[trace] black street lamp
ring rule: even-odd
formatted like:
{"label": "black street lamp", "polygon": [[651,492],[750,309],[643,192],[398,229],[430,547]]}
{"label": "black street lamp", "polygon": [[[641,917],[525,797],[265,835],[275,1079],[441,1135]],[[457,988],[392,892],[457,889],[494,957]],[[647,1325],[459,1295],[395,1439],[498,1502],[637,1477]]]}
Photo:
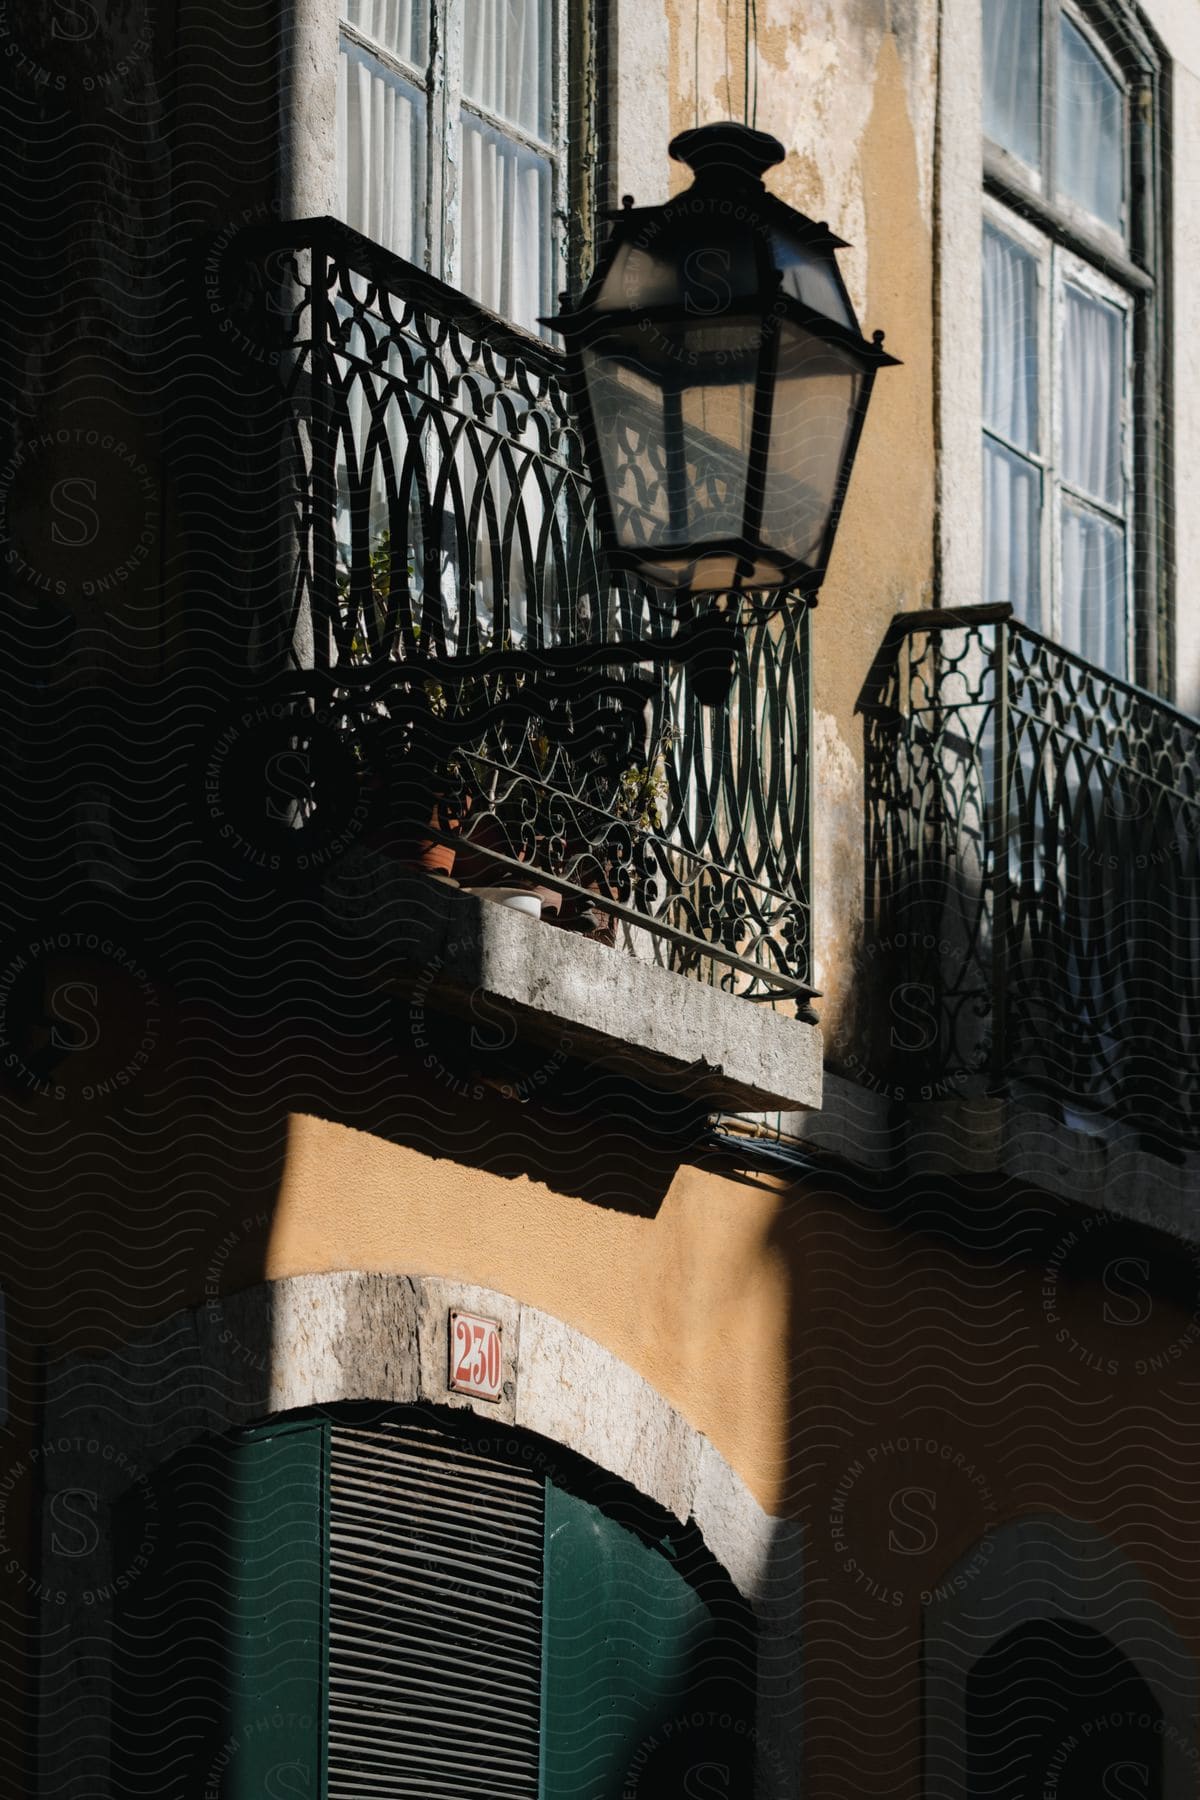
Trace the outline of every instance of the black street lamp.
{"label": "black street lamp", "polygon": [[635,208],[628,198],[580,304],[544,321],[561,333],[610,562],[659,586],[696,593],[787,588],[812,597],[823,580],[876,371],[897,361],[861,334],[834,255],[845,243],[765,190],[761,174],[785,155],[777,138],[729,122],[685,131],[672,141],[669,153],[695,170],[693,186],[663,206]]}

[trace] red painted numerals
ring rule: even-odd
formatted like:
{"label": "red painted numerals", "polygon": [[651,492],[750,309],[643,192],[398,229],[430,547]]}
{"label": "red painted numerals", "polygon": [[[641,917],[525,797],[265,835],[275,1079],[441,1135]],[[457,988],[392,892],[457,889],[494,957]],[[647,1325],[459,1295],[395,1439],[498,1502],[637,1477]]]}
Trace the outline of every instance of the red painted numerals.
{"label": "red painted numerals", "polygon": [[454,1311],[450,1311],[451,1365],[450,1386],[454,1390],[493,1400],[501,1398],[502,1358],[499,1326],[497,1322]]}

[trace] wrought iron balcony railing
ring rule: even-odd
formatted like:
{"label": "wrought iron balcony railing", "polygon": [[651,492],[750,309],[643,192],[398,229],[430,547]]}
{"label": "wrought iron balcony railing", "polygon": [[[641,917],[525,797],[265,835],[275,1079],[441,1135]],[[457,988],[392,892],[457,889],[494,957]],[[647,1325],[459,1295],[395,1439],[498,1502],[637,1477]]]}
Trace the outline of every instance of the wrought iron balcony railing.
{"label": "wrought iron balcony railing", "polygon": [[804,608],[768,608],[740,598],[744,623],[728,705],[699,705],[694,667],[670,666],[668,654],[699,622],[687,604],[606,571],[593,524],[592,499],[558,353],[331,220],[284,227],[255,250],[282,318],[296,470],[294,635],[299,661],[355,688],[388,747],[389,781],[399,799],[394,844],[437,843],[455,852],[454,876],[475,886],[522,879],[561,899],[560,921],[609,920],[629,950],[752,999],[808,1000],[808,635]]}
{"label": "wrought iron balcony railing", "polygon": [[896,616],[859,703],[867,722],[868,964],[877,974],[874,1014],[887,1041],[873,1045],[874,1063],[905,1083],[908,1097],[1033,1089],[1078,1112],[1120,1121],[1156,1144],[1180,1148],[1200,1137],[1200,725],[1150,694],[1117,680],[1014,620],[1006,606]]}

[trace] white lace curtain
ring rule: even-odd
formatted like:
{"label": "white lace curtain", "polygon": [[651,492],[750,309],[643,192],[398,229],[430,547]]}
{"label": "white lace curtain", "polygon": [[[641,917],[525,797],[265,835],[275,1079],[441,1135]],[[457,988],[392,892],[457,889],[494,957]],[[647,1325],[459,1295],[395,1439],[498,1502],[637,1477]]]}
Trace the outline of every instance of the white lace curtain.
{"label": "white lace curtain", "polygon": [[555,310],[552,288],[552,182],[550,158],[531,152],[464,110],[462,128],[462,176],[461,287],[492,310],[535,333],[541,332],[537,319]]}
{"label": "white lace curtain", "polygon": [[[1060,464],[1045,475],[1034,458],[1047,453],[1042,441],[1045,400],[1038,354],[1039,291],[1037,258],[990,224],[983,233],[984,598],[1011,602],[1018,617],[1118,676],[1126,672],[1126,501],[1122,449],[1122,402],[1125,380],[1125,317],[1121,309],[1070,281],[1061,280],[1054,361],[1059,417]],[[1058,497],[1053,512],[1058,532],[1057,620],[1051,617],[1040,579],[1043,512]]]}
{"label": "white lace curtain", "polygon": [[341,217],[364,235],[416,263],[425,263],[425,219],[427,116],[426,95],[357,44],[346,39],[339,60],[338,129],[338,167]]}
{"label": "white lace curtain", "polygon": [[[537,317],[554,309],[555,298],[553,239],[554,159],[548,142],[551,128],[554,0],[436,0],[443,14],[464,3],[462,108],[455,126],[460,177],[457,219],[446,220],[445,242],[457,244],[457,266],[447,263],[433,271],[503,316],[537,333]],[[447,147],[432,139],[425,81],[429,38],[428,5],[419,0],[347,0],[344,17],[362,36],[411,68],[409,78],[390,61],[346,36],[339,67],[338,166],[342,218],[366,235],[414,262],[426,263],[427,159],[431,145],[440,159]],[[512,132],[482,116],[478,108],[517,128]]]}
{"label": "white lace curtain", "polygon": [[[1117,308],[1069,283],[1064,283],[1061,364],[1061,448],[1063,481],[1121,515],[1125,509],[1121,431],[1122,393],[1124,382],[1124,317]],[[1126,670],[1126,600],[1125,533],[1123,523],[1102,516],[1063,493],[1060,519],[1061,539],[1060,635],[1063,642],[1094,662],[1121,676]]]}
{"label": "white lace curtain", "polygon": [[1042,473],[1031,457],[1039,452],[1038,275],[1036,259],[1000,231],[985,225],[983,240],[983,420],[988,433],[984,442],[985,507],[984,599],[1011,603],[1019,617],[1040,630],[1049,627],[1043,616],[1040,580]]}
{"label": "white lace curtain", "polygon": [[1041,21],[1039,0],[982,0],[983,67],[985,72],[984,127],[987,136],[1036,168],[1040,163],[1040,121]]}
{"label": "white lace curtain", "polygon": [[1123,317],[1116,308],[1067,282],[1064,297],[1064,331],[1062,355],[1062,393],[1063,401],[1062,454],[1064,479],[1101,502],[1121,511],[1121,479],[1120,408],[1123,367]]}
{"label": "white lace curtain", "polygon": [[472,0],[464,43],[463,95],[545,141],[550,131],[551,0]]}

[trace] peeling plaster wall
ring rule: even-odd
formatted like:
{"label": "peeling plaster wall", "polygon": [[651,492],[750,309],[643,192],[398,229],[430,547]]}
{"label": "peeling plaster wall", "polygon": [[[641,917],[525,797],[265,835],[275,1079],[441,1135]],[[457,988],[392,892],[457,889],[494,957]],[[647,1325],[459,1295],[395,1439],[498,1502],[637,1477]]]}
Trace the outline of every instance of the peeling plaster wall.
{"label": "peeling plaster wall", "polygon": [[[935,561],[934,316],[934,157],[937,116],[938,9],[932,0],[758,0],[758,62],[751,53],[752,120],[784,142],[788,159],[766,178],[773,191],[850,242],[838,258],[865,331],[881,328],[902,365],[878,380],[828,578],[814,617],[813,864],[815,983],[823,992],[820,1010],[830,1062],[837,1067],[848,1042],[862,921],[862,729],[853,709],[863,679],[892,613],[933,603]],[[672,85],[671,131],[744,113],[745,61],[742,13],[711,0],[669,0]],[[673,190],[687,184],[688,172],[672,165]]]}
{"label": "peeling plaster wall", "polygon": [[285,216],[300,218],[336,214],[338,194],[336,152],[337,79],[339,54],[338,7],[335,0],[295,0],[283,13],[285,33],[283,44],[280,118],[288,189],[285,195]]}
{"label": "peeling plaster wall", "polygon": [[[886,296],[870,286],[869,256],[885,257],[891,239],[915,216],[926,236],[931,231],[937,40],[936,6],[924,0],[813,0],[759,0],[757,58],[751,46],[751,123],[778,136],[788,152],[785,164],[769,173],[769,186],[790,204],[828,223],[851,246],[838,257],[857,309],[870,313]],[[716,0],[669,0],[672,134],[696,124],[743,117],[745,62],[741,12]],[[883,116],[910,141],[887,145],[902,161],[879,160]],[[929,326],[928,291],[903,295],[919,307],[916,315],[905,314],[905,327]],[[889,341],[898,354],[900,319],[871,318],[868,323],[889,329]],[[672,192],[687,185],[690,176],[679,165],[671,165]],[[638,80],[621,66],[619,83]]]}
{"label": "peeling plaster wall", "polygon": [[617,74],[609,101],[609,131],[615,165],[615,197],[632,193],[638,206],[660,204],[668,198],[670,164],[664,150],[671,134],[670,99],[672,84],[671,42],[666,12],[640,0],[611,0],[611,62]]}
{"label": "peeling plaster wall", "polygon": [[836,1067],[844,1062],[847,1049],[843,1028],[843,1013],[858,962],[855,938],[863,904],[864,872],[862,833],[847,829],[847,822],[856,819],[862,807],[862,773],[860,761],[835,717],[814,707],[812,726],[814,804],[812,858],[817,875],[822,930],[816,941],[813,981],[822,996],[821,1005],[826,1056]]}

